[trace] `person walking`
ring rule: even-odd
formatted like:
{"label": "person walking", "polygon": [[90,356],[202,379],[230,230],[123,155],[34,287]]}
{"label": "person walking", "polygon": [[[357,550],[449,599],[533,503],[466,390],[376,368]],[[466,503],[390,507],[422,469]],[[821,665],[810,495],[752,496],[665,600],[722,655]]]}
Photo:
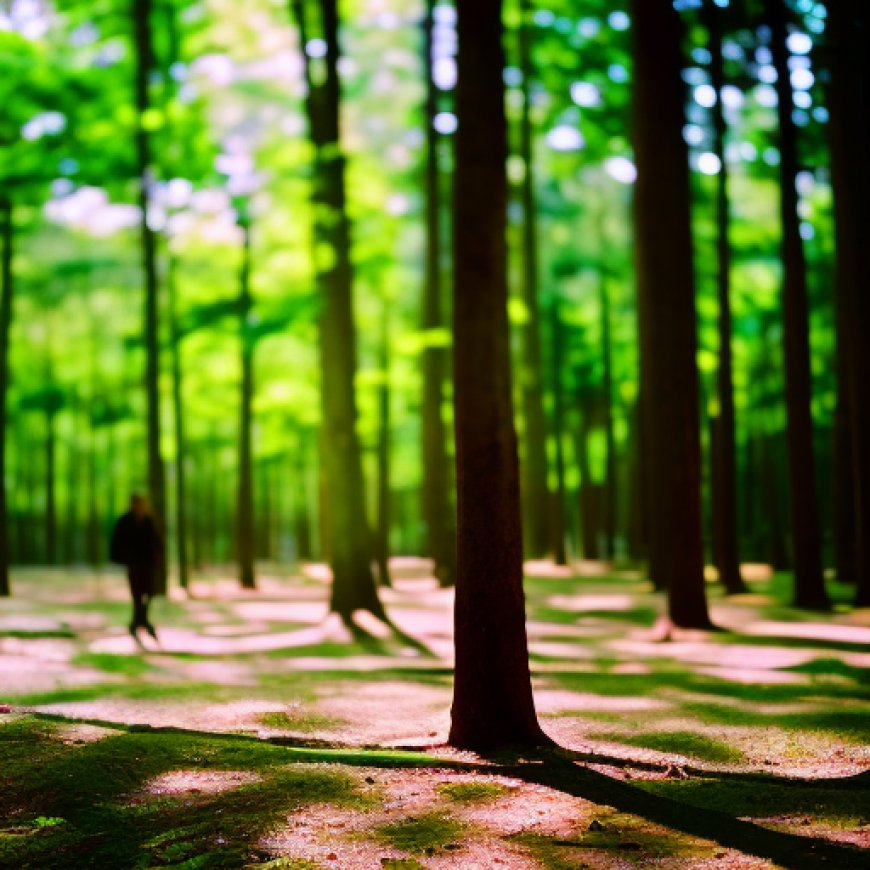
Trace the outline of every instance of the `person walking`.
{"label": "person walking", "polygon": [[138,492],[130,496],[130,509],[117,520],[112,533],[110,553],[111,561],[126,566],[133,607],[132,620],[128,630],[135,640],[138,629],[143,628],[153,639],[157,640],[156,630],[148,618],[148,607],[154,591],[155,576],[162,551],[162,543],[146,497]]}

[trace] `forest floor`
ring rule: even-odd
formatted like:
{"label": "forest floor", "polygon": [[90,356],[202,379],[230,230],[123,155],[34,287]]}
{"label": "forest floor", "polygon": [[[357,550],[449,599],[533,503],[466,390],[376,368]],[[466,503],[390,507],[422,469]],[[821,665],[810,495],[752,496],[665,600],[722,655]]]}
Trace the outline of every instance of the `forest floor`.
{"label": "forest floor", "polygon": [[[481,759],[445,748],[451,696],[452,592],[439,589],[420,560],[395,561],[395,588],[382,592],[396,629],[363,618],[354,633],[326,614],[327,580],[323,567],[309,566],[297,577],[264,570],[257,592],[243,592],[220,571],[197,576],[190,597],[175,592],[152,607],[160,642],[131,640],[125,579],[117,572],[15,571],[13,597],[0,601],[0,867],[261,867],[307,870],[338,868],[437,868],[867,867],[870,858],[870,612],[837,605],[831,615],[789,609],[787,578],[752,570],[751,593],[726,599],[711,585],[711,613],[723,632],[677,632],[664,641],[657,619],[663,603],[635,573],[582,564],[572,572],[545,564],[527,565],[530,650],[536,700],[544,728],[566,750],[537,757]],[[837,599],[847,601],[850,590],[832,583]]]}

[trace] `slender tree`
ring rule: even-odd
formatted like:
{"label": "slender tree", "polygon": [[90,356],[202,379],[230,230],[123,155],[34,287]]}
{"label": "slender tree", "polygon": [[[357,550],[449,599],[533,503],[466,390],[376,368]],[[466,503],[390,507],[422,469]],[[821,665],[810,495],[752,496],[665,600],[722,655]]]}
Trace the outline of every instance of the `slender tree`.
{"label": "slender tree", "polygon": [[787,34],[787,12],[784,0],[764,0],[766,18],[771,30],[771,50],[776,74],[780,188],[781,256],[783,267],[782,303],[783,307],[789,486],[795,582],[794,601],[796,606],[823,610],[830,605],[823,578],[811,406],[811,380],[808,300],[805,253],[800,235],[796,181],[799,168],[797,134],[793,119],[794,103],[788,63]]}
{"label": "slender tree", "polygon": [[680,58],[681,25],[671,0],[632,0],[633,83],[633,136],[637,167],[634,208],[637,261],[638,309],[645,423],[650,462],[651,576],[667,590],[669,615],[674,624],[686,627],[710,627],[704,587],[701,523],[699,414],[695,308],[687,148],[681,134],[684,122]]}
{"label": "slender tree", "polygon": [[709,37],[711,83],[717,97],[713,112],[713,151],[719,159],[720,168],[716,181],[716,278],[718,309],[718,339],[719,349],[716,387],[718,411],[715,417],[715,436],[711,445],[713,472],[711,476],[714,558],[721,582],[730,594],[747,591],[741,575],[738,544],[736,443],[732,354],[732,318],[730,296],[731,248],[729,238],[730,221],[729,174],[725,151],[727,128],[723,98],[725,81],[722,48],[722,11],[713,0],[705,0],[703,9]]}
{"label": "slender tree", "polygon": [[870,145],[870,66],[867,55],[867,41],[870,36],[870,14],[863,4],[830,3],[828,7],[829,17],[830,60],[832,71],[830,94],[831,124],[830,128],[837,250],[837,291],[839,352],[848,412],[846,419],[851,473],[850,482],[852,530],[852,570],[857,584],[856,603],[860,606],[870,606],[870,407],[864,394],[870,379],[870,301],[866,287],[870,264],[864,229],[867,203],[870,198],[870,171],[867,164],[867,150]]}
{"label": "slender tree", "polygon": [[253,331],[252,312],[253,302],[250,284],[251,262],[251,231],[247,203],[242,202],[239,207],[239,222],[243,238],[239,279],[239,293],[238,302],[241,375],[240,394],[237,523],[237,545],[240,583],[243,588],[255,589],[255,507],[252,438],[253,414],[255,336]]}
{"label": "slender tree", "polygon": [[426,79],[424,118],[426,129],[426,147],[424,188],[426,241],[422,320],[422,328],[427,334],[423,355],[422,441],[422,512],[426,533],[426,554],[435,562],[435,573],[442,586],[452,586],[455,581],[455,518],[449,490],[450,478],[447,450],[447,432],[443,416],[444,387],[446,378],[447,350],[439,335],[445,329],[441,259],[443,251],[441,177],[439,154],[440,137],[435,125],[435,118],[438,112],[438,92],[433,76],[433,60],[434,0],[427,0],[426,13],[423,25]]}
{"label": "slender tree", "polygon": [[[615,552],[617,505],[617,461],[613,406],[614,402],[610,289],[610,277],[606,265],[602,263],[598,281],[601,353],[602,365],[602,410],[605,439],[605,476],[603,494],[602,526],[604,547],[603,556],[607,558],[614,558]],[[601,237],[603,250],[605,242],[602,219]]]}
{"label": "slender tree", "polygon": [[359,608],[383,616],[372,567],[372,538],[366,517],[360,444],[356,427],[356,404],[354,386],[356,363],[356,341],[352,308],[352,267],[350,257],[350,223],[346,208],[344,156],[342,152],[339,121],[341,96],[338,68],[340,54],[337,0],[317,0],[320,37],[325,45],[325,56],[313,59],[308,53],[309,35],[306,0],[291,0],[303,50],[306,85],[305,105],[310,139],[315,149],[313,188],[315,272],[322,299],[320,322],[320,349],[322,388],[324,465],[326,482],[330,560],[333,574],[331,609],[347,620]]}
{"label": "slender tree", "polygon": [[392,585],[389,570],[390,542],[390,533],[392,521],[391,486],[391,395],[390,372],[390,330],[389,301],[385,299],[381,316],[381,333],[379,343],[379,354],[380,380],[377,393],[378,407],[377,478],[377,515],[375,553],[380,583],[387,586]]}
{"label": "slender tree", "polygon": [[519,500],[519,471],[511,399],[506,264],[506,126],[502,73],[504,65],[500,0],[480,0],[458,5],[458,60],[456,157],[453,231],[455,256],[454,317],[455,426],[457,459],[458,553],[455,616],[456,660],[450,743],[461,748],[484,750],[507,744],[539,744],[545,739],[536,718],[529,671],[522,578],[522,535]]}
{"label": "slender tree", "polygon": [[565,419],[563,372],[565,360],[565,330],[561,314],[561,302],[558,292],[553,292],[550,301],[549,310],[551,349],[551,362],[550,371],[553,402],[552,423],[552,433],[554,448],[554,465],[556,485],[551,495],[550,528],[551,548],[556,565],[567,565],[565,508],[566,486],[565,481],[566,473],[563,442],[565,432],[564,417]]}
{"label": "slender tree", "polygon": [[520,121],[520,154],[524,169],[521,190],[523,221],[522,297],[526,310],[526,317],[522,329],[522,361],[520,373],[523,419],[523,447],[522,480],[524,537],[527,557],[539,557],[551,551],[552,537],[548,528],[550,498],[548,489],[547,444],[548,433],[543,401],[544,393],[539,292],[538,240],[533,135],[531,82],[533,73],[531,26],[532,13],[530,0],[520,0],[519,59],[522,75],[522,107]]}
{"label": "slender tree", "polygon": [[10,592],[9,571],[9,518],[7,510],[6,480],[7,430],[7,397],[9,382],[9,339],[13,308],[14,279],[13,264],[14,224],[13,206],[9,198],[0,198],[0,281],[0,596],[8,596]]}
{"label": "slender tree", "polygon": [[[156,524],[161,535],[165,537],[165,470],[160,450],[159,339],[158,297],[159,291],[157,274],[156,235],[149,223],[149,211],[153,178],[151,147],[146,120],[151,105],[149,82],[156,65],[155,60],[151,27],[152,0],[132,0],[133,43],[135,62],[135,105],[137,113],[135,136],[136,163],[139,182],[140,231],[142,264],[144,283],[144,339],[146,359],[145,386],[147,413],[146,443],[149,490]],[[161,559],[155,591],[165,594],[167,582],[165,559]]]}

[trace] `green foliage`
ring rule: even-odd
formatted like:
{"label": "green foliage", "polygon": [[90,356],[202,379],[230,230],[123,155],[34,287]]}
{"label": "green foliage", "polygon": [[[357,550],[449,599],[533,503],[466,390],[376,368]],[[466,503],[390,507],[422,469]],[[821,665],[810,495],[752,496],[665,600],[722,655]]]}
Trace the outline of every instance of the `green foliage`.
{"label": "green foliage", "polygon": [[448,816],[435,812],[415,817],[411,817],[383,825],[374,830],[373,834],[376,838],[397,848],[409,852],[423,854],[435,854],[460,838],[465,828],[463,824]]}

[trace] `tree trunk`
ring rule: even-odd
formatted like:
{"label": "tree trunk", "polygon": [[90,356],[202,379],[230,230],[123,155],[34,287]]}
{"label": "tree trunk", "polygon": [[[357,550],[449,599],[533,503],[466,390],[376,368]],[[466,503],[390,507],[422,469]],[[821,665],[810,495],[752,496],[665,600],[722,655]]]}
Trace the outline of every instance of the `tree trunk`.
{"label": "tree trunk", "polygon": [[747,591],[740,572],[737,519],[737,481],[735,419],[732,367],[732,318],[730,296],[731,251],[729,238],[730,210],[725,142],[727,131],[722,95],[725,82],[722,49],[721,11],[712,0],[705,0],[704,9],[709,38],[711,83],[718,97],[713,112],[713,150],[720,162],[716,191],[716,225],[718,328],[719,353],[716,385],[718,405],[715,427],[716,435],[715,448],[711,447],[713,471],[711,481],[713,520],[713,542],[714,560],[720,580],[728,593],[733,594]]}
{"label": "tree trunk", "polygon": [[[605,437],[605,476],[603,494],[602,526],[604,547],[603,556],[612,559],[615,554],[617,504],[617,483],[616,452],[613,413],[613,401],[612,348],[609,283],[606,268],[602,265],[599,277],[599,296],[602,367],[602,406]],[[601,236],[604,243],[603,230]]]}
{"label": "tree trunk", "polygon": [[831,3],[828,7],[832,54],[831,107],[831,149],[837,246],[837,275],[838,337],[848,412],[847,422],[850,441],[852,494],[853,576],[857,583],[856,602],[858,606],[870,606],[870,404],[865,396],[870,380],[870,300],[866,285],[870,267],[866,237],[866,210],[870,194],[870,171],[867,164],[867,150],[870,143],[870,67],[867,57],[867,41],[870,36],[870,16],[865,4]]}
{"label": "tree trunk", "polygon": [[457,455],[458,553],[455,613],[455,681],[449,742],[456,747],[481,751],[509,744],[535,745],[546,740],[536,718],[529,671],[522,575],[522,534],[519,499],[519,470],[511,398],[506,266],[506,127],[502,73],[504,66],[500,0],[480,0],[457,6],[458,60],[456,159],[453,232],[455,256],[454,315],[455,430]]}
{"label": "tree trunk", "polygon": [[523,253],[522,296],[526,311],[526,319],[522,327],[522,362],[520,373],[523,419],[523,447],[522,480],[524,537],[527,557],[541,557],[550,551],[552,537],[548,531],[549,504],[547,454],[547,428],[543,402],[543,387],[538,270],[538,243],[534,163],[533,128],[531,117],[531,79],[533,75],[530,28],[532,13],[530,0],[520,0],[519,58],[522,75],[522,109],[520,123],[520,154],[524,169],[521,191],[523,212]]}
{"label": "tree trunk", "polygon": [[638,311],[641,363],[648,376],[644,383],[645,418],[650,459],[652,556],[651,572],[655,580],[667,589],[670,620],[678,626],[705,628],[710,626],[704,587],[700,483],[700,452],[698,379],[696,363],[696,328],[687,150],[681,132],[684,123],[680,44],[682,26],[670,0],[632,0],[634,75],[633,100],[633,130],[637,169],[635,193],[635,224],[638,268]]}
{"label": "tree trunk", "polygon": [[45,494],[44,559],[46,564],[55,566],[58,562],[57,539],[56,468],[56,409],[52,407],[46,409],[45,420]]}
{"label": "tree trunk", "polygon": [[599,508],[597,501],[597,489],[592,479],[590,466],[588,445],[591,428],[592,401],[585,394],[580,401],[580,420],[575,439],[575,450],[580,479],[578,502],[583,559],[596,561],[600,556],[598,543],[600,523]]}
{"label": "tree trunk", "polygon": [[[139,179],[139,196],[141,251],[144,282],[144,339],[146,359],[145,378],[144,382],[147,408],[147,460],[149,492],[156,525],[162,538],[166,537],[165,471],[160,450],[159,341],[158,294],[156,251],[156,234],[147,223],[152,181],[152,163],[149,137],[143,120],[150,107],[149,80],[155,66],[150,20],[153,0],[132,0],[133,44],[135,59],[135,104],[137,115],[135,138],[137,171]],[[159,594],[165,594],[167,588],[166,561],[164,557],[159,567],[155,590]]]}
{"label": "tree trunk", "polygon": [[9,341],[13,307],[14,278],[13,269],[14,224],[12,203],[7,199],[0,199],[0,294],[0,598],[10,595],[9,565],[10,557],[9,516],[7,506],[6,488],[7,470],[6,466],[7,444],[7,397],[9,382]]}
{"label": "tree trunk", "polygon": [[325,465],[328,508],[330,558],[333,575],[330,609],[348,620],[359,608],[384,617],[372,568],[372,541],[366,516],[360,444],[356,427],[356,405],[354,387],[356,347],[352,300],[352,267],[350,259],[350,225],[346,209],[344,165],[340,136],[340,84],[338,75],[339,45],[337,0],[319,0],[320,37],[326,43],[325,57],[316,66],[304,50],[309,43],[305,0],[290,0],[298,25],[304,57],[307,92],[305,102],[310,138],[315,150],[313,193],[315,269],[323,306],[320,318],[320,339]]}
{"label": "tree trunk", "polygon": [[550,310],[551,342],[551,386],[553,393],[553,420],[552,433],[554,448],[556,487],[551,497],[550,528],[551,547],[555,564],[567,566],[565,506],[565,465],[562,439],[564,435],[564,389],[562,379],[562,371],[564,364],[564,328],[562,324],[558,294],[553,294]]}
{"label": "tree trunk", "polygon": [[240,584],[245,589],[256,589],[255,574],[255,511],[252,445],[252,410],[254,387],[254,365],[255,339],[253,333],[252,310],[253,305],[250,284],[251,248],[250,223],[247,215],[242,211],[239,220],[243,233],[243,241],[239,281],[239,327],[241,372],[239,437],[237,524],[237,550]]}
{"label": "tree trunk", "polygon": [[641,390],[636,398],[631,414],[630,451],[628,490],[629,509],[627,547],[629,558],[640,561],[647,559],[649,550],[648,539],[649,510],[647,504],[647,487],[646,466],[644,452],[643,421],[643,399]]}
{"label": "tree trunk", "polygon": [[179,583],[182,589],[188,590],[189,586],[188,531],[187,512],[187,477],[185,463],[187,450],[185,438],[183,384],[182,347],[182,336],[180,331],[177,307],[177,290],[175,282],[175,261],[171,251],[168,251],[166,281],[167,286],[171,337],[172,395],[174,430],[176,457],[175,469],[176,525],[176,539]]}
{"label": "tree trunk", "polygon": [[775,84],[778,100],[780,176],[781,255],[783,267],[783,308],[789,480],[795,582],[794,589],[794,606],[825,610],[830,604],[823,579],[811,408],[811,379],[808,305],[805,256],[799,226],[796,180],[798,171],[797,136],[792,114],[794,107],[786,45],[787,31],[785,0],[764,0],[771,33],[771,49],[778,80]]}
{"label": "tree trunk", "polygon": [[385,299],[382,315],[382,330],[379,349],[381,378],[378,388],[378,433],[377,456],[377,528],[375,552],[380,584],[388,586],[392,586],[389,570],[391,515],[391,485],[390,481],[391,417],[390,356],[389,304]]}
{"label": "tree trunk", "polygon": [[437,111],[437,90],[433,77],[432,68],[434,0],[427,0],[424,33],[426,88],[424,111],[426,130],[425,203],[426,241],[422,328],[428,333],[423,355],[422,447],[423,475],[422,510],[426,533],[426,555],[433,559],[435,575],[443,587],[455,585],[455,517],[449,490],[449,471],[447,451],[447,433],[443,417],[443,399],[447,350],[442,341],[430,341],[431,337],[445,328],[442,300],[443,284],[441,266],[442,243],[441,222],[442,205],[440,188],[439,137],[434,121]]}

